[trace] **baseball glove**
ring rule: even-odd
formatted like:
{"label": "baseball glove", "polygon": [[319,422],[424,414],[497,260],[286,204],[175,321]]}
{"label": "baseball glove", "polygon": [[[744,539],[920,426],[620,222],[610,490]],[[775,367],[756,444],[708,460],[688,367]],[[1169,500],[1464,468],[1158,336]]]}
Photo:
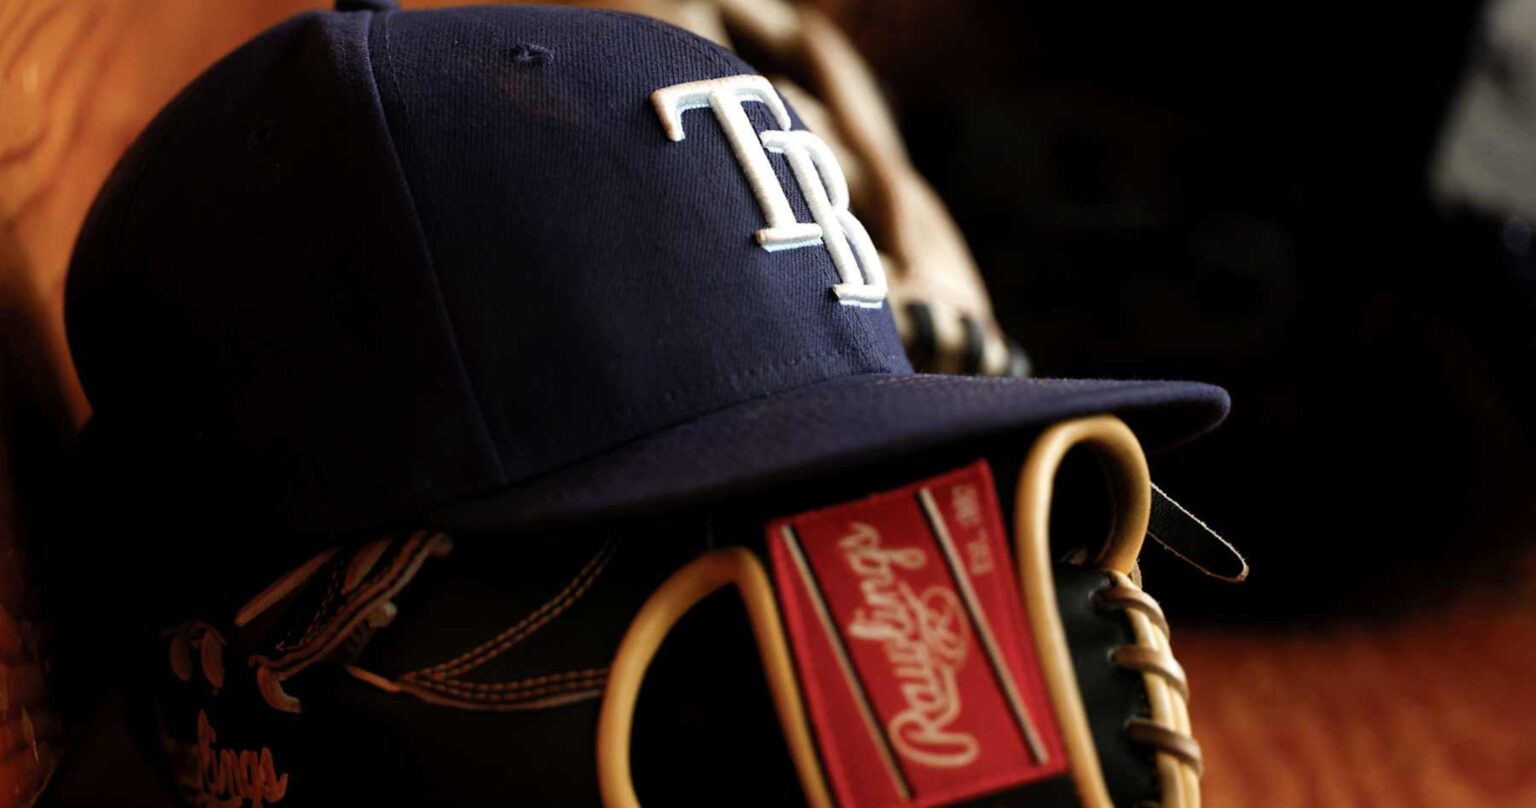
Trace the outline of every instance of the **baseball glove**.
{"label": "baseball glove", "polygon": [[1064,421],[1015,446],[956,446],[872,470],[853,469],[668,516],[509,535],[420,531],[332,549],[283,574],[241,606],[187,613],[142,648],[127,705],[176,792],[191,806],[379,804],[462,806],[498,803],[619,808],[692,804],[854,806],[1020,805],[1063,806],[1199,805],[1200,750],[1190,734],[1185,676],[1170,651],[1166,619],[1140,585],[1137,568],[1151,497],[1145,459],[1131,430],[1111,416]]}

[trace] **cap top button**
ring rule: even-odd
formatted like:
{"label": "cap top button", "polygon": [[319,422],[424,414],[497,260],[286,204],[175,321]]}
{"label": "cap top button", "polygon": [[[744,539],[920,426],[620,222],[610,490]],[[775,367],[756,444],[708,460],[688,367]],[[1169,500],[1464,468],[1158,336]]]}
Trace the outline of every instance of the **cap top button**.
{"label": "cap top button", "polygon": [[335,7],[337,11],[383,11],[397,9],[399,4],[397,0],[336,0]]}

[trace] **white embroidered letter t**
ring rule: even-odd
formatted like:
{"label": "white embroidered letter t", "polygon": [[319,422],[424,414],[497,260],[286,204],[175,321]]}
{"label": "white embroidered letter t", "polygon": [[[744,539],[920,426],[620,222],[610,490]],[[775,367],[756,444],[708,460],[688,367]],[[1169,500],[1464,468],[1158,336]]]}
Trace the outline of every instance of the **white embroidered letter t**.
{"label": "white embroidered letter t", "polygon": [[[766,78],[754,74],[678,84],[654,91],[652,98],[668,138],[675,142],[684,141],[683,112],[706,107],[713,109],[768,223],[756,232],[756,240],[763,249],[773,251],[825,244],[841,281],[832,290],[842,304],[878,309],[886,297],[887,285],[881,260],[862,224],[849,211],[849,195],[845,177],[830,148],[810,131],[793,129],[787,108]],[[798,221],[767,157],[768,151],[784,154],[815,221],[811,224]],[[756,132],[742,106],[749,101],[766,105],[780,129]]]}

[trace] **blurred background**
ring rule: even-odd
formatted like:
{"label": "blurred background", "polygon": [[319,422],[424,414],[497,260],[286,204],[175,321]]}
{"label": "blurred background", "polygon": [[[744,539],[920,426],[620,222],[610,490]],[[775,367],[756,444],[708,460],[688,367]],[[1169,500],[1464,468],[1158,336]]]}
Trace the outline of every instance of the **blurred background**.
{"label": "blurred background", "polygon": [[[1234,398],[1232,419],[1210,438],[1153,459],[1154,478],[1245,552],[1254,572],[1241,586],[1214,582],[1150,548],[1148,582],[1175,622],[1175,649],[1193,680],[1196,735],[1207,752],[1206,795],[1211,805],[1319,806],[1385,805],[1536,806],[1536,685],[1536,555],[1536,409],[1536,0],[1436,0],[1372,10],[1309,9],[1282,3],[1047,3],[1024,0],[805,0],[827,14],[871,63],[917,168],[948,206],[973,251],[1001,327],[1029,356],[1038,375],[1200,378],[1227,386]],[[52,771],[61,731],[48,691],[48,600],[28,587],[38,516],[65,446],[88,413],[62,345],[62,278],[76,230],[112,163],[158,108],[212,61],[270,24],[317,3],[298,0],[0,0],[0,562],[0,804],[24,804]],[[93,768],[64,778],[49,799],[59,804],[128,805],[131,775]],[[710,0],[648,0],[648,5],[702,6]],[[113,738],[84,738],[88,746],[112,749]]]}

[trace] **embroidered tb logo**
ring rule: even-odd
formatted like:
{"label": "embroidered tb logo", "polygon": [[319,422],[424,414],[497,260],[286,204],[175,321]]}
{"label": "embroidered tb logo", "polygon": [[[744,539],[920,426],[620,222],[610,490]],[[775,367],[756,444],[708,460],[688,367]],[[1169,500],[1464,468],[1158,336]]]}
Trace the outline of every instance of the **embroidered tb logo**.
{"label": "embroidered tb logo", "polygon": [[[887,286],[882,263],[864,227],[849,211],[849,193],[844,174],[827,144],[808,130],[792,130],[788,110],[767,79],[753,74],[678,84],[655,91],[652,98],[668,137],[675,142],[685,140],[682,117],[685,110],[712,107],[769,225],[755,232],[758,244],[769,252],[825,244],[842,281],[832,289],[842,304],[877,309],[886,298]],[[798,221],[767,157],[767,151],[784,154],[811,211],[814,223]],[[748,102],[764,103],[781,129],[756,132],[742,106]]]}

